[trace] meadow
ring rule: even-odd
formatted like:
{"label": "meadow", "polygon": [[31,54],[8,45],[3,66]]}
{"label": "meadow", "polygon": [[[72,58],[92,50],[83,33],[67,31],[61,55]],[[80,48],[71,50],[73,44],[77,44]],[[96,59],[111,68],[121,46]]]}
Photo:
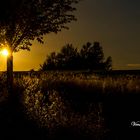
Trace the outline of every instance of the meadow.
{"label": "meadow", "polygon": [[37,73],[15,75],[14,80],[14,103],[9,102],[8,94],[6,84],[6,76],[3,74],[0,75],[0,114],[1,128],[12,136],[16,138],[19,133],[20,135],[20,139],[30,138],[35,139],[80,139],[103,140],[116,139],[118,140],[123,139],[134,132],[136,128],[131,125],[132,121],[139,121],[140,117],[138,107],[140,104],[139,100],[140,96],[140,76],[131,74],[114,76],[112,75],[99,75],[91,73],[58,72],[45,72],[47,73],[35,74]]}

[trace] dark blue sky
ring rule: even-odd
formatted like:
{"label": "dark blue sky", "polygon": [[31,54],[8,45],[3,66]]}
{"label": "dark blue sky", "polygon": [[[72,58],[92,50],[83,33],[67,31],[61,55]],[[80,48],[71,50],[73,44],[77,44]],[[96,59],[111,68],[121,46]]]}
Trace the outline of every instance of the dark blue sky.
{"label": "dark blue sky", "polygon": [[[69,24],[70,30],[64,30],[56,35],[52,33],[45,36],[45,44],[41,45],[35,41],[32,47],[30,52],[22,51],[14,55],[14,70],[30,70],[31,68],[38,69],[40,64],[45,60],[47,54],[53,51],[59,51],[61,47],[68,43],[72,43],[76,47],[80,48],[82,45],[88,41],[92,42],[96,41],[100,42],[104,50],[105,56],[106,57],[110,55],[113,59],[113,69],[140,69],[140,0],[82,0],[77,6],[77,11],[74,13],[77,17],[77,22],[73,22]],[[5,69],[4,66],[3,64],[3,69]]]}

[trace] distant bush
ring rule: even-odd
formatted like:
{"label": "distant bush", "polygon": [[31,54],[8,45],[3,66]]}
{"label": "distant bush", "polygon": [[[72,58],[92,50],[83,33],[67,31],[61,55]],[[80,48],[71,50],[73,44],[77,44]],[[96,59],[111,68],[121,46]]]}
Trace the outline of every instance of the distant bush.
{"label": "distant bush", "polygon": [[112,70],[112,57],[110,56],[105,60],[104,56],[103,49],[99,42],[94,42],[93,44],[89,42],[86,43],[86,44],[82,46],[80,50],[79,50],[76,48],[71,44],[67,44],[64,46],[62,48],[59,53],[53,52],[49,55],[48,55],[46,59],[42,65],[40,65],[40,70],[44,71],[49,70],[93,70],[108,71]]}

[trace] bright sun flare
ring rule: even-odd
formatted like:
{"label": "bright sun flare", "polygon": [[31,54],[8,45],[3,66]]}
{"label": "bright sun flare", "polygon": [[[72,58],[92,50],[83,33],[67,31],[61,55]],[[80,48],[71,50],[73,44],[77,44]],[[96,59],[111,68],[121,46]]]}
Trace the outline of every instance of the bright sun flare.
{"label": "bright sun flare", "polygon": [[8,54],[9,54],[7,49],[3,49],[1,53],[3,54],[1,55],[8,56]]}

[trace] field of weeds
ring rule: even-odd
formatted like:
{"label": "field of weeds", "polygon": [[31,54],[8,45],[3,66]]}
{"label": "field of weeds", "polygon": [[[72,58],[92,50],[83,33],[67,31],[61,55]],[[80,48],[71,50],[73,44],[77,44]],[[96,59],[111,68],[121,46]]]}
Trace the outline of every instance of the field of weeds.
{"label": "field of weeds", "polygon": [[[5,121],[4,127],[9,127],[9,125],[15,129],[15,131],[20,129],[25,128],[25,130],[18,131],[21,135],[25,136],[26,134],[31,137],[34,135],[34,138],[41,139],[79,139],[83,138],[87,140],[88,139],[96,140],[115,139],[123,139],[135,129],[131,124],[132,121],[139,121],[140,116],[138,110],[140,95],[140,76],[128,75],[120,76],[116,77],[110,76],[96,76],[93,74],[76,74],[71,72],[65,73],[51,72],[53,73],[43,73],[39,75],[29,75],[17,77],[14,78],[14,93],[16,104],[16,109],[10,108],[9,113],[5,112],[5,108],[0,112],[5,114],[1,116],[1,122],[3,118]],[[7,111],[8,106],[13,106],[10,104],[8,104],[8,95],[6,85],[6,80],[5,76],[1,75],[0,79],[0,102],[1,108],[6,107]],[[12,121],[8,124],[8,120]],[[127,129],[126,133],[123,131]],[[17,114],[21,114],[18,117]],[[6,118],[8,114],[9,118]],[[14,119],[14,123],[12,122]],[[11,120],[10,115],[12,118]]]}

